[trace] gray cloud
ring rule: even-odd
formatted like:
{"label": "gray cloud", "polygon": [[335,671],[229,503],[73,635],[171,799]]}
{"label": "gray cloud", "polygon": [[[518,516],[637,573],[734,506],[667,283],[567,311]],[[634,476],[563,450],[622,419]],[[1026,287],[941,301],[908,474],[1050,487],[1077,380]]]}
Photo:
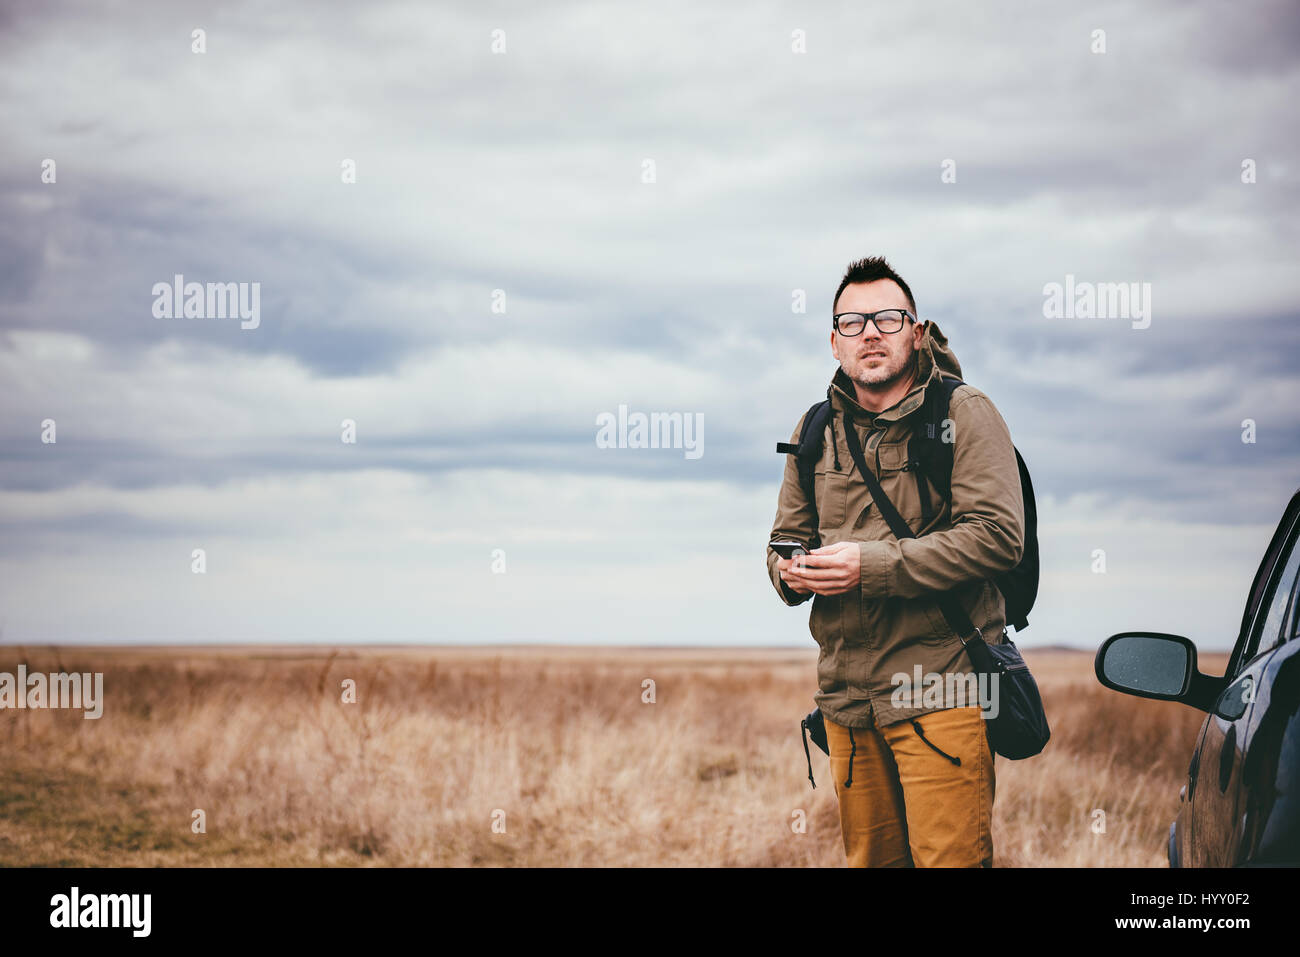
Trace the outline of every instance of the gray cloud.
{"label": "gray cloud", "polygon": [[[634,537],[674,523],[669,507],[646,518],[647,483],[773,502],[783,462],[772,450],[824,388],[833,368],[826,341],[830,299],[847,260],[884,252],[913,285],[921,311],[945,328],[969,380],[993,397],[1060,521],[1110,512],[1151,517],[1174,555],[1178,528],[1210,524],[1226,534],[1270,525],[1300,478],[1296,131],[1300,13],[1287,3],[1099,4],[1080,10],[928,3],[882,8],[754,5],[739,19],[714,6],[679,3],[600,12],[577,4],[527,11],[506,4],[438,12],[403,2],[334,9],[238,4],[213,11],[160,2],[110,10],[82,2],[0,6],[0,240],[0,518],[11,554],[59,553],[75,535],[90,550],[196,532],[240,536],[239,511],[204,526],[203,504],[238,483],[335,483],[345,489],[383,472],[447,483],[486,470],[518,475],[529,515],[551,508],[551,492],[590,477],[610,489]],[[706,455],[612,453],[594,446],[595,415],[619,406],[704,414]],[[192,280],[261,282],[262,326],[152,318],[150,287],[179,273]],[[1153,283],[1153,321],[1044,319],[1042,286],[1069,273],[1084,281]],[[189,497],[194,522],[108,496],[111,490]],[[730,542],[762,539],[766,506],[715,532]],[[343,448],[337,431],[343,417],[358,419],[362,440]],[[605,556],[614,569],[651,560],[639,548]],[[45,417],[59,421],[57,446],[38,442]],[[1090,30],[1106,29],[1108,53],[1089,53]],[[188,49],[196,25],[209,31],[206,55]],[[790,54],[791,30],[807,31],[808,54]],[[38,180],[44,158],[58,161],[57,185]],[[490,32],[505,29],[510,52],[493,56]],[[357,184],[339,182],[342,159],[357,161]],[[1240,442],[1244,418],[1258,422],[1258,442]],[[1239,180],[1244,159],[1259,165],[1256,185]],[[243,535],[262,535],[253,500]],[[795,289],[807,291],[808,312],[790,312]],[[957,183],[939,181],[945,159],[957,162]],[[643,160],[654,160],[657,183],[640,183]],[[490,311],[495,289],[506,291],[507,313]],[[670,581],[675,551],[657,553]]]}

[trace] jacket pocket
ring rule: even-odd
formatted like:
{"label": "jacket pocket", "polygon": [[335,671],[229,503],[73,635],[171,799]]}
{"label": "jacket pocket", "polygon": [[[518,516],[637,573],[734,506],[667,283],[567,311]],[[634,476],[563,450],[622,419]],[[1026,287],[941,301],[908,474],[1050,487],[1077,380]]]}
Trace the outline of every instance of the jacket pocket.
{"label": "jacket pocket", "polygon": [[839,639],[842,633],[841,617],[842,613],[842,596],[838,595],[831,596],[816,594],[812,600],[812,608],[809,620],[809,628],[814,639],[825,653],[840,643]]}
{"label": "jacket pocket", "polygon": [[881,473],[879,477],[882,487],[901,516],[911,529],[918,534],[921,527],[921,506],[917,484],[917,472],[908,467],[908,442],[906,438],[898,441],[882,442],[878,448],[878,454]]}
{"label": "jacket pocket", "polygon": [[951,636],[937,607],[927,598],[906,598],[892,596],[885,598],[866,598],[862,600],[863,643],[872,643],[883,649],[914,643],[930,646],[944,644]]}
{"label": "jacket pocket", "polygon": [[846,521],[847,509],[848,474],[829,470],[816,470],[815,481],[820,530],[833,532],[842,528]]}
{"label": "jacket pocket", "polygon": [[[966,613],[973,625],[982,629],[989,623],[987,600],[988,590],[994,587],[991,583],[984,581],[966,583],[952,590],[948,593]],[[950,641],[959,641],[961,636],[950,626],[939,605],[937,594],[921,599],[924,604],[926,615],[931,625],[931,637],[921,639],[928,644],[938,644]]]}
{"label": "jacket pocket", "polygon": [[921,634],[918,639],[925,644],[937,645],[945,643],[951,640],[957,640],[955,633],[948,624],[936,600],[932,598],[918,599],[929,625],[929,631]]}

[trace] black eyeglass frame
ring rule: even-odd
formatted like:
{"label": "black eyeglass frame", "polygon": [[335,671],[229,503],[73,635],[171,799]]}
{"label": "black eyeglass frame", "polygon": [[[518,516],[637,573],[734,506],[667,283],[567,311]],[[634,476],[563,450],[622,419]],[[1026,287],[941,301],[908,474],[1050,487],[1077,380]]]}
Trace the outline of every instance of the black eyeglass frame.
{"label": "black eyeglass frame", "polygon": [[[833,315],[833,328],[836,333],[846,337],[854,337],[864,334],[868,321],[874,324],[878,332],[884,335],[896,334],[902,330],[907,318],[916,323],[920,321],[909,309],[891,308],[871,313],[847,312]],[[888,332],[882,329],[875,318],[886,312],[902,312],[905,321],[900,321],[899,327]],[[859,316],[863,318],[863,328],[857,333],[845,333],[840,330],[839,325],[842,316]]]}

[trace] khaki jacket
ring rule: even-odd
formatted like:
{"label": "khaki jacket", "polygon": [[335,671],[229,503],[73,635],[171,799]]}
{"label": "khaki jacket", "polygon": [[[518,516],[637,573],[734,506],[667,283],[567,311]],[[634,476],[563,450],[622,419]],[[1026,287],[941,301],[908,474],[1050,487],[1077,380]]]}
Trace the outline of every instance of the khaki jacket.
{"label": "khaki jacket", "polygon": [[[911,427],[907,417],[922,405],[926,389],[938,384],[940,370],[961,377],[960,367],[942,332],[931,320],[919,351],[917,382],[907,397],[876,415],[859,406],[851,381],[837,369],[830,390],[833,413],[815,475],[821,545],[858,541],[861,554],[861,585],[839,596],[803,596],[789,589],[779,577],[776,552],[766,548],[769,578],[787,606],[814,598],[808,627],[819,646],[817,703],[825,716],[842,725],[859,728],[893,724],[941,707],[932,700],[891,702],[898,673],[913,681],[917,665],[923,674],[970,674],[972,666],[959,637],[950,630],[933,596],[938,591],[952,591],[990,645],[1003,642],[1006,630],[1004,602],[991,577],[1018,564],[1023,551],[1024,513],[1018,466],[1008,427],[988,396],[972,385],[960,385],[952,394],[949,412],[954,455],[950,503],[931,486],[928,491],[937,513],[923,529],[915,473],[904,470]],[[800,484],[794,457],[788,455],[771,539],[812,541],[812,513]],[[882,487],[918,539],[896,540],[855,468],[842,432],[849,424],[858,431],[865,458]],[[789,441],[798,442],[802,416]]]}

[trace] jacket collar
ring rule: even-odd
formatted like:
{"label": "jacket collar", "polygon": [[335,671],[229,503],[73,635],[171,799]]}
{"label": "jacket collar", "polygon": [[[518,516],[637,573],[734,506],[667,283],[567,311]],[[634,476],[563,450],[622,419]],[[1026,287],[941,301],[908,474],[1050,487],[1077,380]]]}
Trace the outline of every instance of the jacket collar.
{"label": "jacket collar", "polygon": [[961,378],[960,365],[948,345],[946,338],[934,321],[930,319],[917,354],[917,376],[908,394],[893,405],[878,413],[871,413],[858,403],[854,386],[842,369],[837,369],[827,393],[833,405],[856,420],[879,422],[894,422],[902,419],[923,405],[927,388],[940,379],[944,372]]}

